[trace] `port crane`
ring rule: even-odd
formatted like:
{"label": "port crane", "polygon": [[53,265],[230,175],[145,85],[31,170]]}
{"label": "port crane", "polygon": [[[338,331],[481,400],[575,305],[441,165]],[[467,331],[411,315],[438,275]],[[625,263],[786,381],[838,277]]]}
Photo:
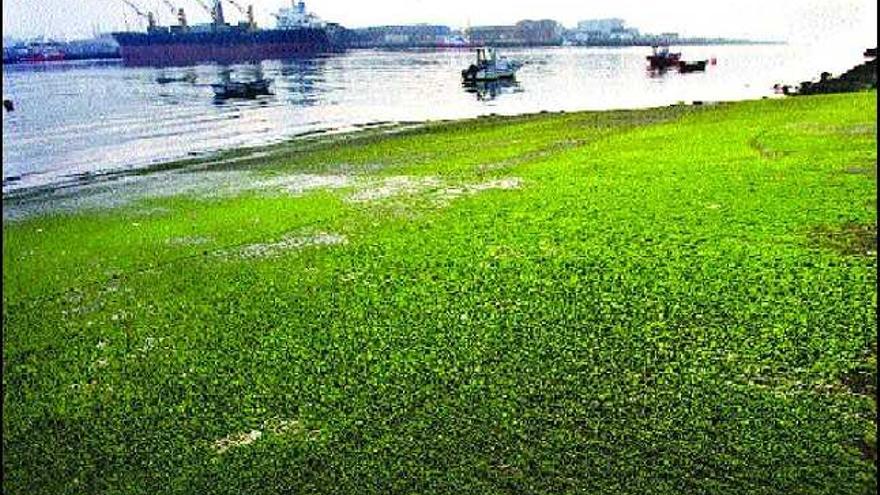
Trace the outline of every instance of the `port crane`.
{"label": "port crane", "polygon": [[209,6],[202,0],[193,0],[197,3],[208,13],[213,15],[213,9]]}
{"label": "port crane", "polygon": [[162,0],[163,3],[167,6],[168,6],[172,13],[173,14],[177,14],[178,10],[176,6],[169,0]]}
{"label": "port crane", "polygon": [[203,0],[193,0],[210,15],[212,20],[215,24],[218,23],[217,14],[216,9],[210,6]]}
{"label": "port crane", "polygon": [[179,24],[182,28],[186,28],[187,24],[186,16],[183,8],[179,8],[174,5],[170,0],[161,0],[167,6],[168,6],[172,13],[172,15],[176,15]]}
{"label": "port crane", "polygon": [[144,13],[138,6],[129,0],[121,0],[128,6],[139,16],[146,18],[148,23],[148,30],[156,29],[156,22],[154,14],[152,12],[148,12]]}
{"label": "port crane", "polygon": [[226,0],[231,4],[244,16],[246,17],[248,25],[251,29],[255,28],[256,24],[254,18],[253,7],[254,6],[250,5],[246,8],[239,3],[235,0]]}
{"label": "port crane", "polygon": [[233,0],[227,0],[227,1],[243,14],[246,14],[246,10],[242,5],[237,2]]}

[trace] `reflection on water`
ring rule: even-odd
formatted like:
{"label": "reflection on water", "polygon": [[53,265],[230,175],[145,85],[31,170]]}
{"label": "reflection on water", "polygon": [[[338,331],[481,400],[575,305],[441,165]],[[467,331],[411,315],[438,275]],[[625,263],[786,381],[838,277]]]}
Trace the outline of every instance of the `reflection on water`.
{"label": "reflection on water", "polygon": [[666,77],[670,72],[670,69],[667,67],[662,67],[656,68],[648,66],[646,69],[647,76],[654,79],[662,78]]}
{"label": "reflection on water", "polygon": [[[793,84],[816,77],[824,70],[837,74],[861,62],[862,47],[825,54],[814,47],[772,46],[693,46],[680,49],[686,58],[696,60],[717,58],[718,64],[699,74],[646,73],[645,48],[542,48],[505,50],[505,55],[525,62],[514,83],[497,83],[462,89],[461,69],[473,61],[471,50],[426,51],[359,50],[317,57],[244,64],[203,64],[184,67],[126,67],[118,62],[72,62],[3,67],[3,94],[15,102],[15,111],[3,113],[3,191],[67,182],[78,175],[136,168],[163,161],[199,155],[224,148],[268,144],[293,137],[358,129],[375,122],[407,122],[474,117],[491,113],[503,115],[549,111],[591,110],[661,106],[683,101],[731,100],[772,96],[774,83]],[[213,85],[228,77],[234,80],[273,79],[273,95],[249,100],[232,99],[215,106]]]}
{"label": "reflection on water", "polygon": [[286,100],[290,104],[297,106],[316,106],[322,101],[322,95],[327,94],[326,81],[324,75],[326,62],[326,58],[315,58],[313,59],[297,59],[282,61],[279,70],[279,75],[275,83],[277,90]]}
{"label": "reflection on water", "polygon": [[464,82],[462,85],[466,92],[470,93],[475,95],[478,101],[490,101],[495,99],[503,94],[507,94],[524,91],[515,79],[502,79],[494,81],[474,81]]}

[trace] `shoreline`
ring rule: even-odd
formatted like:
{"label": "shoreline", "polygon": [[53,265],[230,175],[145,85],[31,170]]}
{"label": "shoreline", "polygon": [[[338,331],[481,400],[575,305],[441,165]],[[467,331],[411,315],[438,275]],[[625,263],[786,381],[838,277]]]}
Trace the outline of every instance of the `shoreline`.
{"label": "shoreline", "polygon": [[[393,51],[438,51],[461,50],[470,51],[483,45],[475,44],[476,45],[460,46],[414,45],[408,46],[384,45],[347,47],[344,51],[372,50]],[[619,48],[648,47],[658,43],[655,41],[645,41],[644,43],[630,44],[582,44],[576,43],[568,45],[564,44],[552,44],[548,45],[538,44],[525,45],[521,44],[501,44],[493,45],[503,48]],[[122,61],[122,55],[103,54],[99,56],[69,56],[59,61],[34,62],[5,60],[1,63],[5,66],[43,66],[60,62],[91,62]],[[789,45],[789,41],[771,41],[733,40],[714,42],[706,40],[688,41],[684,39],[670,45],[675,46],[742,46]],[[327,52],[314,55],[319,57],[336,54],[340,52]],[[154,67],[149,65],[134,65],[138,67]],[[262,61],[270,61],[275,59],[266,59]]]}
{"label": "shoreline", "polygon": [[[300,81],[287,81],[284,66],[272,66],[268,71],[282,86],[275,97],[252,103],[240,102],[213,105],[206,83],[217,77],[215,66],[193,69],[202,83],[194,86],[156,85],[150,70],[130,74],[124,69],[83,69],[83,73],[102,77],[107,70],[108,90],[118,91],[119,109],[103,111],[101,120],[75,110],[62,116],[63,125],[54,125],[49,121],[25,125],[28,119],[42,114],[41,103],[22,90],[14,112],[4,115],[4,124],[10,132],[10,149],[4,175],[4,190],[10,192],[27,187],[79,182],[78,172],[114,171],[149,167],[190,158],[190,153],[215,154],[232,146],[279,142],[310,132],[348,132],[354,124],[369,124],[372,118],[391,120],[418,120],[436,118],[466,118],[495,111],[506,114],[535,113],[542,109],[567,111],[654,107],[677,103],[682,100],[743,100],[772,95],[775,79],[727,85],[728,76],[719,68],[719,74],[671,75],[660,78],[623,78],[635,87],[647,86],[650,90],[627,96],[619,90],[610,90],[609,98],[593,97],[586,78],[569,97],[551,89],[565,81],[565,72],[553,77],[549,87],[541,87],[542,64],[556,59],[565,50],[536,54],[533,65],[520,84],[498,88],[461,90],[449,71],[437,69],[434,57],[412,55],[403,58],[430,61],[430,69],[448,77],[433,85],[430,94],[452,99],[450,106],[421,104],[413,99],[411,111],[404,103],[417,96],[417,91],[403,83],[395,109],[378,112],[369,109],[370,98],[361,98],[351,90],[356,84],[333,84],[334,96],[327,96],[330,86],[300,87]],[[97,143],[91,148],[84,134],[68,136],[68,130],[81,126],[95,130]],[[247,127],[247,137],[238,137],[234,118],[240,117]],[[627,71],[635,71],[636,59],[643,60],[634,52],[628,55]],[[310,103],[304,111],[287,101],[304,97]],[[322,98],[341,98],[346,106],[333,107],[333,102]],[[99,124],[115,120],[121,122],[117,130]],[[156,114],[157,125],[151,127],[144,115]],[[582,54],[587,59],[606,60],[607,56]],[[21,133],[32,127],[37,131],[32,137]],[[84,104],[80,99],[73,99],[64,105]],[[136,83],[121,83],[127,76],[136,79]],[[125,142],[138,146],[129,148],[116,144]],[[243,77],[248,77],[248,71],[235,69]],[[23,83],[30,78],[20,74],[18,79]],[[362,62],[346,61],[355,68]],[[219,123],[215,131],[208,121]],[[792,81],[809,77],[797,76]]]}
{"label": "shoreline", "polygon": [[[64,176],[60,180],[47,184],[20,187],[3,192],[3,203],[34,199],[68,191],[75,194],[77,189],[123,178],[149,175],[153,173],[194,169],[208,165],[222,166],[241,161],[246,161],[301,148],[307,149],[313,146],[331,146],[335,144],[420,131],[427,129],[438,130],[448,126],[458,126],[490,119],[513,122],[523,119],[532,119],[553,116],[626,112],[644,112],[685,106],[704,107],[770,99],[783,99],[783,95],[769,95],[761,98],[709,101],[696,100],[689,102],[682,101],[667,105],[595,110],[553,111],[543,110],[535,112],[500,114],[492,112],[472,117],[417,121],[380,121],[355,124],[345,129],[333,128],[312,130],[289,136],[272,143],[242,146],[192,153],[187,156],[136,166]],[[4,177],[4,183],[20,181],[22,176]]]}

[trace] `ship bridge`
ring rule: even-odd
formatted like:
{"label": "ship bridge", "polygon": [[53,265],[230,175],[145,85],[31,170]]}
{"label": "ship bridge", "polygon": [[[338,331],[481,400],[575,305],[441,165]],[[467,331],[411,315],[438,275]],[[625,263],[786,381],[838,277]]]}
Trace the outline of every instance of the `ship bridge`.
{"label": "ship bridge", "polygon": [[279,10],[277,14],[273,14],[277,21],[277,29],[325,28],[325,23],[317,16],[311,13],[307,12],[305,2],[303,1],[292,0],[291,8],[283,8]]}

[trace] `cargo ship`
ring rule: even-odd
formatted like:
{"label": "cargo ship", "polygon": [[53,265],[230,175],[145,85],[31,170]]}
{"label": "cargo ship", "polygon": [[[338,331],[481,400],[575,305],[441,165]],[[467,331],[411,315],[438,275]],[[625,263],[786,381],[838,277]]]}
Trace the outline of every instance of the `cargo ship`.
{"label": "cargo ship", "polygon": [[[292,0],[291,8],[284,8],[274,15],[278,24],[275,29],[259,29],[254,20],[253,6],[241,7],[238,3],[227,0],[242,12],[247,20],[234,24],[226,23],[221,0],[215,0],[212,6],[199,2],[211,15],[212,23],[188,26],[185,11],[181,8],[176,10],[178,24],[171,26],[158,26],[154,12],[144,13],[128,0],[122,0],[147,20],[147,32],[117,32],[112,35],[120,47],[120,54],[125,64],[136,65],[165,65],[211,61],[222,62],[255,61],[267,59],[276,59],[336,51],[338,46],[332,39],[333,31],[340,29],[338,25],[326,24],[313,14],[307,12],[304,1]],[[175,9],[169,0],[164,3]]]}

